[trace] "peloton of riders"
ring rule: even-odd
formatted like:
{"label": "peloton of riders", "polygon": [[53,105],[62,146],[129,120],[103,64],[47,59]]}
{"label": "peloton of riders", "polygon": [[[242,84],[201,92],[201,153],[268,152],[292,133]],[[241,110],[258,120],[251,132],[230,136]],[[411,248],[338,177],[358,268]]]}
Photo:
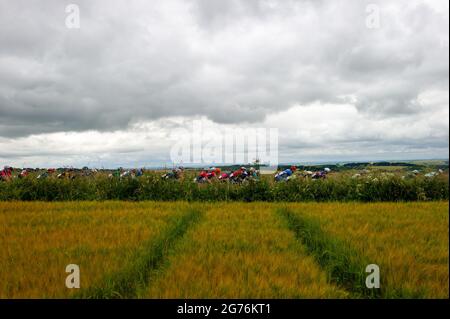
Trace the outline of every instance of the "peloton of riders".
{"label": "peloton of riders", "polygon": [[243,166],[234,171],[228,172],[223,172],[223,174],[219,168],[211,168],[209,172],[202,171],[196,179],[197,183],[198,182],[203,180],[201,179],[206,177],[207,182],[217,178],[220,181],[228,181],[232,183],[241,183],[250,179],[257,180],[259,177],[259,173],[253,166],[248,169]]}
{"label": "peloton of riders", "polygon": [[[220,168],[214,167],[202,170],[194,180],[197,183],[210,183],[214,181],[219,181],[239,184],[249,180],[259,180],[260,172],[253,167],[247,168],[243,166],[233,171],[227,172],[222,172]],[[331,169],[327,168],[314,172],[306,170],[300,172],[295,165],[276,173],[274,177],[275,182],[289,181],[297,176],[301,176],[305,178],[318,179],[322,179],[326,178]],[[48,178],[58,171],[59,173],[55,176],[59,179],[67,178],[74,179],[76,175],[85,176],[90,176],[94,175],[99,171],[95,170],[83,169],[81,173],[77,174],[73,168],[57,169],[50,168],[40,173],[36,178],[41,179]],[[29,170],[23,168],[17,176],[13,176],[13,169],[6,165],[0,172],[0,181],[9,181],[15,178],[26,178],[29,174]],[[129,177],[133,178],[143,176],[145,171],[142,169],[136,169],[126,170],[122,168],[118,168],[108,176],[123,178]],[[171,170],[171,171],[162,175],[163,179],[181,180],[184,176],[184,168],[180,166]]]}
{"label": "peloton of riders", "polygon": [[8,166],[5,166],[3,170],[0,171],[0,181],[9,181],[12,177],[12,168]]}
{"label": "peloton of riders", "polygon": [[220,168],[212,167],[210,169],[206,170],[202,170],[199,174],[194,180],[194,182],[199,183],[208,183],[216,179],[220,179],[221,175],[221,170]]}
{"label": "peloton of riders", "polygon": [[164,174],[162,176],[163,179],[172,179],[177,180],[182,178],[183,177],[184,169],[183,167],[180,167],[172,169],[172,171]]}
{"label": "peloton of riders", "polygon": [[[288,181],[295,178],[296,177],[295,172],[297,171],[297,167],[295,166],[291,166],[291,167],[275,174],[274,178],[276,182],[287,181]],[[324,179],[328,176],[326,175],[332,170],[329,168],[325,168],[324,170],[313,172],[305,170],[304,172],[300,174],[301,176],[306,177],[310,177],[314,180],[319,179]]]}

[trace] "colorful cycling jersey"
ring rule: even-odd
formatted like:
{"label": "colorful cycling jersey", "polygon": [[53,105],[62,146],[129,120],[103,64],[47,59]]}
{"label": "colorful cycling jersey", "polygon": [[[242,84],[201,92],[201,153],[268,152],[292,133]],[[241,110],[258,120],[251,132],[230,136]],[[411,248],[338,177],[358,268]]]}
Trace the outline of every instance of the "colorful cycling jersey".
{"label": "colorful cycling jersey", "polygon": [[293,173],[291,169],[287,169],[283,171],[282,174],[284,175],[291,176]]}
{"label": "colorful cycling jersey", "polygon": [[242,174],[242,170],[241,169],[239,169],[235,171],[231,174],[233,177],[238,177]]}
{"label": "colorful cycling jersey", "polygon": [[3,177],[9,177],[7,178],[11,177],[12,173],[11,175],[11,170],[8,168],[5,169],[0,171],[0,175]]}

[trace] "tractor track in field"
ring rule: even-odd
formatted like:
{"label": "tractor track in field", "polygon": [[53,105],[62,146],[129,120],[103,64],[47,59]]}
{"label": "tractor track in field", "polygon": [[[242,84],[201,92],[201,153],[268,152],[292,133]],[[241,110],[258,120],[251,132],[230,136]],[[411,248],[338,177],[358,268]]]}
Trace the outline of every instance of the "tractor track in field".
{"label": "tractor track in field", "polygon": [[308,251],[315,259],[321,268],[325,270],[328,276],[330,282],[349,292],[351,297],[356,298],[380,298],[382,294],[381,289],[368,289],[365,284],[367,273],[365,272],[366,266],[370,264],[366,257],[359,253],[343,241],[333,237],[322,230],[319,222],[312,218],[299,214],[294,214],[288,207],[279,208],[275,211],[279,216],[287,221],[289,229],[294,232],[297,239],[306,247]]}
{"label": "tractor track in field", "polygon": [[146,291],[141,291],[140,298],[184,299],[189,298],[230,298],[234,299],[245,298],[345,298],[349,294],[336,286],[329,284],[325,273],[297,240],[294,234],[289,230],[285,221],[273,213],[271,207],[246,207],[242,210],[231,209],[223,212],[221,207],[208,209],[202,222],[189,229],[188,234],[171,250],[165,267],[161,267]]}
{"label": "tractor track in field", "polygon": [[93,299],[111,299],[134,298],[138,297],[138,292],[149,285],[152,274],[156,272],[162,266],[166,260],[168,251],[180,240],[181,240],[189,228],[200,221],[205,213],[195,208],[191,208],[180,218],[174,220],[171,224],[156,240],[152,240],[144,245],[146,253],[138,255],[132,264],[122,270],[107,276],[96,286],[90,288],[76,296],[74,298]]}
{"label": "tractor track in field", "polygon": [[[319,220],[296,211],[286,206],[272,210],[274,215],[285,222],[285,226],[293,233],[297,241],[305,247],[307,255],[315,260],[317,264],[326,274],[329,282],[348,294],[352,298],[380,298],[387,296],[382,289],[370,289],[366,287],[366,268],[370,263],[367,257],[342,239],[334,237],[322,229]],[[183,216],[173,220],[164,232],[159,237],[144,244],[145,252],[138,255],[132,263],[116,273],[108,275],[96,286],[88,289],[74,297],[81,298],[109,299],[116,298],[141,298],[143,294],[166,270],[165,266],[169,261],[170,253],[178,243],[184,240],[185,234],[203,219],[206,212],[195,207],[186,210]],[[404,297],[403,291],[397,291],[398,297]]]}

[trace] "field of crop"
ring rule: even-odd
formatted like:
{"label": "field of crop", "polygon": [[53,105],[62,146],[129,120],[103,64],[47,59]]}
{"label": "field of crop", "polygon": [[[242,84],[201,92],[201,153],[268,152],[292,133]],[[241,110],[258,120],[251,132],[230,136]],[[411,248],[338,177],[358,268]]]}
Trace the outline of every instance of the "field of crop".
{"label": "field of crop", "polygon": [[340,258],[346,255],[361,256],[366,263],[377,264],[383,273],[381,295],[388,298],[403,297],[417,298],[424,297],[431,297],[448,298],[449,266],[449,244],[448,203],[376,203],[363,205],[340,203],[317,205],[294,204],[289,207],[297,221],[316,221],[324,233],[334,240],[334,244],[353,248],[353,251],[343,248]]}
{"label": "field of crop", "polygon": [[248,205],[236,204],[220,204],[207,210],[203,222],[188,232],[184,241],[179,243],[168,258],[169,265],[162,275],[150,287],[150,289],[141,296],[153,298],[331,298],[346,297],[346,292],[327,282],[326,274],[319,268],[312,257],[307,254],[304,247],[295,238],[294,233],[290,232],[285,222],[274,214],[272,207],[261,204]]}
{"label": "field of crop", "polygon": [[[66,298],[203,298],[394,298],[448,298],[449,249],[448,244],[448,202],[378,203],[208,203],[113,202],[0,202],[0,298]],[[365,267],[370,263],[380,266],[381,289],[369,289],[364,285]],[[80,268],[81,289],[68,289],[65,285],[67,264],[77,264]]]}
{"label": "field of crop", "polygon": [[0,298],[70,297],[76,292],[65,287],[65,267],[69,264],[78,264],[82,271],[82,284],[83,290],[103,280],[108,276],[133,264],[138,256],[173,223],[180,218],[184,205],[156,204],[131,204],[123,202],[112,202],[99,204],[86,202],[68,203],[0,203]]}

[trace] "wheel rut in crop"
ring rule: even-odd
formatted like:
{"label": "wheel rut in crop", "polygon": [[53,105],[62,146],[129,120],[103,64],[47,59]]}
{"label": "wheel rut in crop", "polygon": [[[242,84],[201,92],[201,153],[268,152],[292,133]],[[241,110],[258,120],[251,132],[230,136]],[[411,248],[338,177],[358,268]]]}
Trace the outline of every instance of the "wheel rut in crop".
{"label": "wheel rut in crop", "polygon": [[183,299],[226,298],[224,299],[257,298],[344,298],[349,294],[337,287],[328,283],[326,274],[308,254],[305,247],[298,242],[294,235],[287,227],[286,222],[274,214],[272,208],[264,204],[248,205],[239,203],[227,204],[214,203],[205,213],[205,218],[193,228],[189,229],[184,239],[176,244],[169,255],[166,265],[142,294],[142,298]]}
{"label": "wheel rut in crop", "polygon": [[352,298],[377,298],[381,297],[381,289],[368,289],[365,284],[367,273],[365,272],[366,266],[370,264],[366,257],[357,252],[355,249],[340,239],[331,236],[322,230],[318,221],[312,218],[293,211],[288,208],[284,207],[276,210],[276,213],[287,221],[289,227],[295,234],[297,238],[307,249],[310,254],[315,258],[317,262],[326,272],[330,282],[335,284],[349,292]]}
{"label": "wheel rut in crop", "polygon": [[112,299],[129,298],[136,298],[140,290],[144,289],[149,284],[151,275],[159,269],[165,261],[169,250],[179,241],[182,240],[187,230],[200,221],[203,216],[203,212],[195,208],[191,208],[180,218],[174,219],[168,227],[156,240],[152,240],[145,244],[146,249],[144,254],[137,255],[133,262],[120,271],[116,273],[106,276],[97,286],[91,288],[77,296],[77,298]]}

